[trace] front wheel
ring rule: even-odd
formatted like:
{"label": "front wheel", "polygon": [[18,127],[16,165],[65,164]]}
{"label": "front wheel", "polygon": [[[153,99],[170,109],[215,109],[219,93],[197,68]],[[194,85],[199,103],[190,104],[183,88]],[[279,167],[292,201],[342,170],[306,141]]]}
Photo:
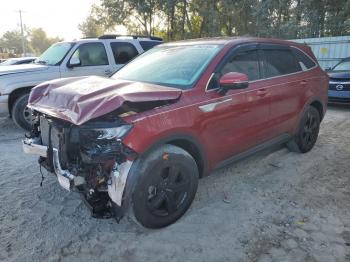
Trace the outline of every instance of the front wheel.
{"label": "front wheel", "polygon": [[27,107],[29,96],[30,95],[26,93],[18,97],[14,103],[12,109],[12,118],[14,122],[17,126],[29,131],[31,129],[32,121],[32,115],[31,110]]}
{"label": "front wheel", "polygon": [[315,107],[310,106],[306,111],[303,116],[301,120],[298,132],[295,136],[293,140],[290,141],[287,145],[290,150],[296,152],[305,153],[311,150],[315,144],[317,140],[319,132],[320,124],[320,115],[318,111]]}
{"label": "front wheel", "polygon": [[159,228],[167,226],[178,220],[189,208],[196,194],[198,183],[198,170],[196,162],[188,152],[178,147],[170,145],[164,145],[148,154],[142,158],[138,167],[134,171],[139,173],[138,180],[132,194],[132,198],[131,215],[142,225],[149,228]]}

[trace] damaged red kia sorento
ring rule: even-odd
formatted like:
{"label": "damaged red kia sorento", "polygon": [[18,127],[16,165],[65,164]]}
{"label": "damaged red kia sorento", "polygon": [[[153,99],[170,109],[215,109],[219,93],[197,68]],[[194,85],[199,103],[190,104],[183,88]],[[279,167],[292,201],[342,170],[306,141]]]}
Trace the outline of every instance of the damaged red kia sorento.
{"label": "damaged red kia sorento", "polygon": [[23,142],[24,152],[39,155],[39,164],[57,177],[59,184],[67,190],[79,192],[96,217],[114,217],[118,219],[128,214],[144,227],[157,228],[167,226],[181,217],[191,205],[197,190],[198,180],[213,170],[272,145],[285,144],[292,150],[304,153],[312,149],[317,139],[320,125],[326,111],[328,84],[327,74],[321,70],[310,48],[304,45],[280,40],[253,38],[214,38],[178,42],[160,45],[141,55],[121,69],[110,78],[94,77],[81,77],[56,80],[43,83],[35,87],[31,92],[28,105],[33,111],[35,119],[31,133]]}

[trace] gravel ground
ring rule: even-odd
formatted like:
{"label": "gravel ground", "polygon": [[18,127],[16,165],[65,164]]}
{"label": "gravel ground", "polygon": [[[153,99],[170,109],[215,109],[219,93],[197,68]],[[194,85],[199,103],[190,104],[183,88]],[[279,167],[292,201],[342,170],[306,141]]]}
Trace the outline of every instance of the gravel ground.
{"label": "gravel ground", "polygon": [[60,187],[53,176],[47,175],[42,188],[40,185],[41,179],[36,157],[24,155],[21,151],[20,140],[23,135],[8,119],[0,119],[0,261],[202,261],[350,261],[350,107],[330,107],[322,126],[318,142],[311,152],[303,155],[289,152],[286,148],[265,151],[226,168],[215,172],[211,176],[201,180],[196,198],[191,208],[182,219],[170,227],[159,230],[148,230],[139,227],[125,218],[118,224],[113,220],[98,220],[91,218],[89,212],[77,195],[66,191]]}

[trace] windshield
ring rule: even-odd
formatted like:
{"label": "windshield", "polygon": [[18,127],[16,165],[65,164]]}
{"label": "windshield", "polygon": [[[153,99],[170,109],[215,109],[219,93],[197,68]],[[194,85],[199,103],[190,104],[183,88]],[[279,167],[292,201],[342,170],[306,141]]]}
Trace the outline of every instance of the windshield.
{"label": "windshield", "polygon": [[343,61],[345,62],[341,62],[333,68],[333,71],[350,71],[350,61]]}
{"label": "windshield", "polygon": [[191,88],[212,59],[222,47],[221,45],[193,45],[189,46],[168,46],[156,47],[146,52],[122,68],[111,77],[113,78],[134,81],[145,82],[173,87],[177,87],[183,89]]}
{"label": "windshield", "polygon": [[72,47],[75,43],[65,42],[63,43],[57,43],[53,45],[49,48],[37,59],[36,59],[34,63],[50,65],[57,65],[61,62]]}

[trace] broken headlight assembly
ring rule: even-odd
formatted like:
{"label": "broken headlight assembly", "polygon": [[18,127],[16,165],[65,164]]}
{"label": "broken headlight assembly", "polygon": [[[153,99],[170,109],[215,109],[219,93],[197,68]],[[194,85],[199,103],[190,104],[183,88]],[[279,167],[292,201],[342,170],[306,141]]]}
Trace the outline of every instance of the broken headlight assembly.
{"label": "broken headlight assembly", "polygon": [[95,138],[98,140],[104,140],[121,139],[126,136],[128,132],[132,129],[132,125],[128,124],[129,125],[124,125],[117,127],[113,128],[109,128],[93,129],[92,131],[96,133],[97,137]]}
{"label": "broken headlight assembly", "polygon": [[116,154],[120,154],[124,147],[121,141],[130,131],[133,125],[127,124],[116,127],[94,128],[80,129],[80,134],[81,156],[85,163],[97,163],[105,160],[114,158]]}

